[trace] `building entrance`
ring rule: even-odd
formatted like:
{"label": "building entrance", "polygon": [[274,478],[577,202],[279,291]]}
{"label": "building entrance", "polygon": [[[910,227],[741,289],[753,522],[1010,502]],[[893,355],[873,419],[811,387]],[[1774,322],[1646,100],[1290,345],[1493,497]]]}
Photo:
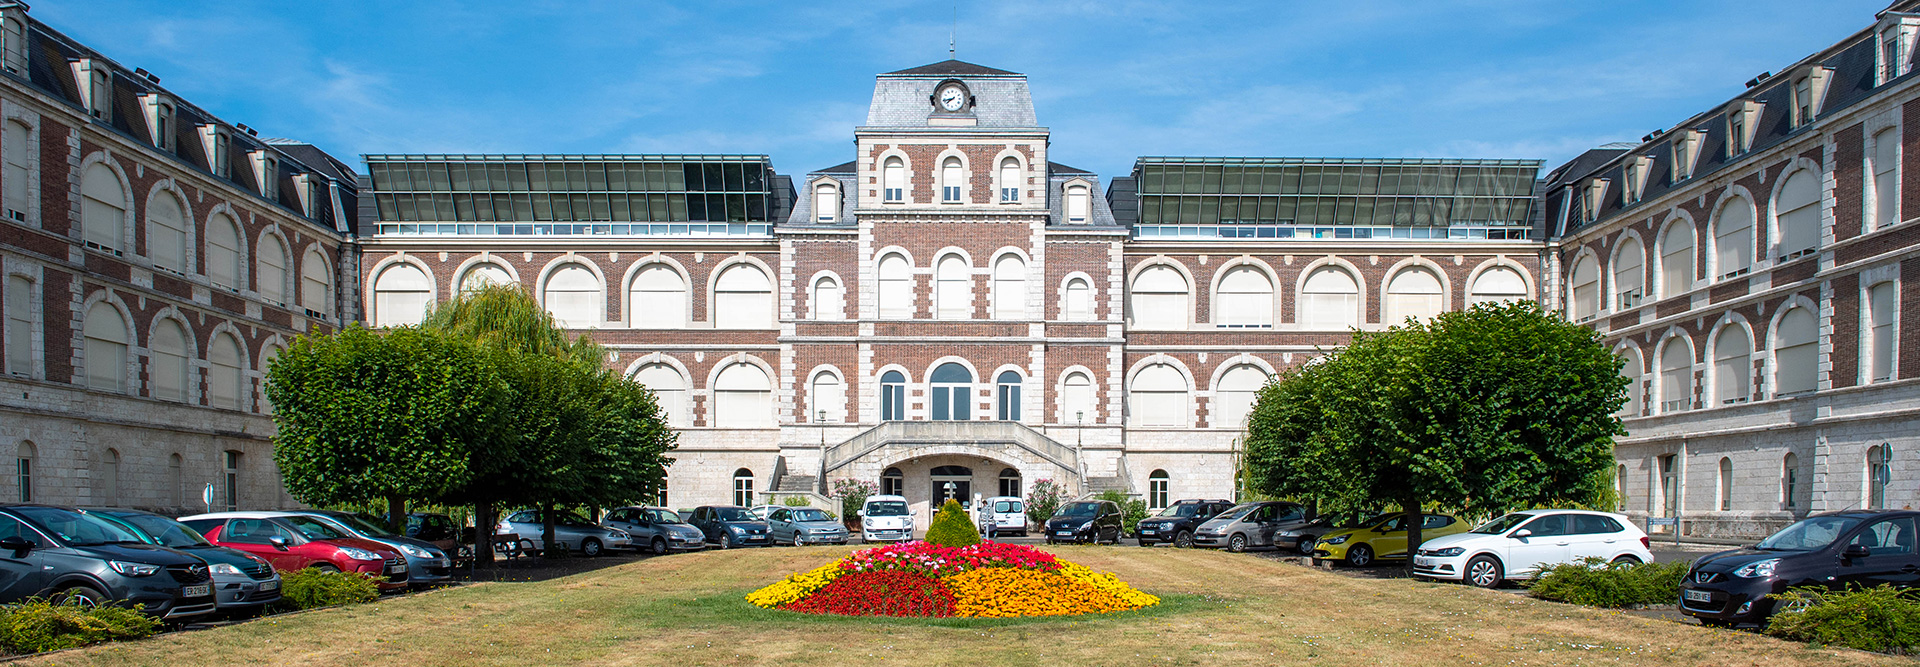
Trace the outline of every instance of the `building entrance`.
{"label": "building entrance", "polygon": [[931,469],[930,475],[932,506],[930,511],[935,512],[949,499],[956,499],[964,506],[968,505],[972,497],[971,485],[972,479],[972,469],[962,466],[939,466]]}

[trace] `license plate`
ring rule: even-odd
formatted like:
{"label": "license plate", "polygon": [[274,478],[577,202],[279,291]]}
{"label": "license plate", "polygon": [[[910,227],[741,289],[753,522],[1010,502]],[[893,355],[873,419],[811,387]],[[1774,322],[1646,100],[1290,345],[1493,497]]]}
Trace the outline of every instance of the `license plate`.
{"label": "license plate", "polygon": [[211,588],[210,584],[202,584],[183,587],[182,595],[189,598],[198,597],[205,597],[211,595]]}
{"label": "license plate", "polygon": [[1142,530],[1139,534],[1146,535],[1155,535],[1157,531],[1151,530]]}
{"label": "license plate", "polygon": [[1684,599],[1689,601],[1704,602],[1709,602],[1713,599],[1711,593],[1707,591],[1693,590],[1684,590],[1683,595]]}
{"label": "license plate", "polygon": [[1434,565],[1434,559],[1422,557],[1416,557],[1414,561],[1416,567],[1428,567]]}
{"label": "license plate", "polygon": [[1060,531],[1055,534],[1058,536],[1068,536],[1072,535],[1072,531]]}
{"label": "license plate", "polygon": [[280,588],[281,582],[277,580],[261,582],[258,588],[261,591],[268,591],[277,590]]}

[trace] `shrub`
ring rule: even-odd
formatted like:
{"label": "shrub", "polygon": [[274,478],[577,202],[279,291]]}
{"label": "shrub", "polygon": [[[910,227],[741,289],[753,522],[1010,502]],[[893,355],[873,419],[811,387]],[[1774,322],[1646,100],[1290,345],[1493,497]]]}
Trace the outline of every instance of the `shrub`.
{"label": "shrub", "polygon": [[782,505],[788,507],[807,507],[811,506],[811,502],[804,497],[796,496],[788,496],[782,500]]}
{"label": "shrub", "polygon": [[144,638],[158,631],[162,622],[141,612],[138,607],[126,608],[108,606],[94,607],[55,603],[31,598],[18,603],[0,606],[0,647],[11,653],[24,654],[78,647],[101,642]]}
{"label": "shrub", "polygon": [[1064,490],[1050,479],[1036,480],[1026,500],[1026,510],[1030,525],[1042,525],[1054,515],[1065,497]]}
{"label": "shrub", "polygon": [[949,498],[933,518],[926,534],[925,541],[942,546],[957,547],[969,546],[980,543],[980,537],[972,519],[956,500]]}
{"label": "shrub", "polygon": [[377,581],[372,575],[355,572],[328,572],[313,567],[300,570],[282,574],[282,600],[276,604],[296,610],[316,608],[336,605],[372,602],[380,597]]}
{"label": "shrub", "polygon": [[1145,500],[1131,497],[1123,492],[1111,489],[1101,493],[1097,498],[1104,500],[1115,502],[1122,511],[1123,515],[1123,532],[1127,534],[1134,534],[1140,521],[1147,517],[1147,505]]}
{"label": "shrub", "polygon": [[1861,588],[1838,592],[1817,588],[1797,588],[1768,596],[1775,600],[1775,611],[1764,630],[1765,634],[1785,639],[1880,652],[1908,653],[1920,646],[1920,596],[1920,591],[1896,589],[1884,584],[1874,588]]}
{"label": "shrub", "polygon": [[1576,562],[1556,565],[1546,569],[1529,586],[1530,594],[1539,598],[1582,605],[1612,608],[1672,604],[1679,597],[1679,584],[1690,566],[1686,562],[1629,564],[1609,563],[1603,559],[1589,557]]}
{"label": "shrub", "polygon": [[951,617],[954,613],[954,595],[941,581],[918,573],[897,571],[854,572],[842,575],[810,595],[782,608],[803,613],[875,616]]}
{"label": "shrub", "polygon": [[842,509],[839,516],[846,517],[853,517],[857,516],[858,511],[862,509],[867,498],[878,493],[878,487],[872,482],[844,479],[840,479],[833,482],[831,496],[840,500]]}

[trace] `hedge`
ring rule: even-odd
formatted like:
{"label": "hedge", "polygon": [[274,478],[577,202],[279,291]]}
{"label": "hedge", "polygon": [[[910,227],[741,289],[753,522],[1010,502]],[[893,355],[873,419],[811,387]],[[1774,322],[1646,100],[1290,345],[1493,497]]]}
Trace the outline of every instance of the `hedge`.
{"label": "hedge", "polygon": [[1544,599],[1596,607],[1623,608],[1638,606],[1675,604],[1679,597],[1679,585],[1691,566],[1685,562],[1659,563],[1612,563],[1600,558],[1588,557],[1575,562],[1559,564],[1546,569],[1528,586],[1531,595]]}

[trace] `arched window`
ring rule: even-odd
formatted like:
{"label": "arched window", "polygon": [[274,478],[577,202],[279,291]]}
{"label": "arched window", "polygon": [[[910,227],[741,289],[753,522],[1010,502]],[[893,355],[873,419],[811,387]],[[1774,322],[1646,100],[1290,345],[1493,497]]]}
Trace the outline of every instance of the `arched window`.
{"label": "arched window", "polygon": [[635,276],[630,286],[628,305],[631,327],[649,329],[677,329],[686,327],[688,308],[686,283],[679,273],[666,264],[651,264],[641,269]]}
{"label": "arched window", "polygon": [[814,375],[811,385],[810,394],[813,409],[807,415],[808,419],[825,422],[844,422],[846,414],[846,388],[840,377],[830,372],[822,371]]}
{"label": "arched window", "polygon": [[1131,291],[1131,302],[1133,329],[1186,329],[1189,318],[1189,288],[1186,279],[1178,270],[1166,265],[1155,265],[1145,269],[1134,279]]}
{"label": "arched window", "polygon": [[604,311],[603,290],[596,275],[584,266],[577,264],[565,264],[553,271],[548,277],[543,292],[544,305],[560,327],[567,328],[586,328],[596,326],[601,320],[601,315]]}
{"label": "arched window", "polygon": [[905,201],[904,193],[906,188],[905,162],[900,157],[890,157],[885,160],[883,170],[884,192],[884,201],[888,203],[900,203]]}
{"label": "arched window", "polygon": [[814,320],[835,321],[844,319],[844,293],[838,281],[830,276],[821,276],[814,282],[811,300],[811,313]]}
{"label": "arched window", "polygon": [[1716,505],[1720,511],[1729,511],[1731,507],[1733,469],[1731,459],[1723,456],[1718,462],[1717,493],[1717,500]]}
{"label": "arched window", "polygon": [[1162,363],[1147,365],[1135,375],[1129,392],[1130,416],[1138,426],[1154,427],[1187,426],[1190,412],[1189,389],[1185,377],[1173,365]]}
{"label": "arched window", "polygon": [[1628,381],[1627,390],[1627,399],[1622,408],[1622,415],[1629,417],[1641,416],[1644,408],[1644,392],[1643,381],[1644,365],[1639,351],[1634,348],[1627,348],[1621,351],[1623,362],[1620,373]]}
{"label": "arched window", "polygon": [[1089,217],[1091,199],[1088,187],[1081,185],[1073,185],[1066,188],[1065,210],[1068,224],[1086,224]]}
{"label": "arched window", "polygon": [[239,474],[241,470],[242,452],[231,450],[223,451],[224,492],[222,496],[225,511],[235,511],[239,509],[240,492]]}
{"label": "arched window", "polygon": [[374,303],[373,322],[375,327],[388,327],[419,324],[423,319],[428,305],[431,300],[431,282],[424,272],[414,266],[404,263],[393,263],[383,269],[374,281]]}
{"label": "arched window", "polygon": [[644,365],[635,372],[632,379],[652,391],[661,410],[666,416],[669,426],[678,427],[685,427],[691,424],[687,380],[674,366],[662,363]]}
{"label": "arched window", "polygon": [[1597,261],[1591,256],[1585,256],[1576,261],[1569,280],[1570,287],[1570,308],[1574,321],[1585,321],[1596,316],[1600,308],[1599,269]]}
{"label": "arched window", "polygon": [[115,448],[108,448],[102,454],[100,462],[100,478],[98,482],[99,491],[107,506],[118,506],[120,502],[120,473],[121,455]]}
{"label": "arched window", "polygon": [[1408,267],[1395,274],[1388,284],[1385,323],[1397,326],[1410,317],[1425,322],[1439,315],[1443,309],[1444,294],[1440,280],[1432,271],[1421,267]]}
{"label": "arched window", "polygon": [[1022,497],[1022,481],[1020,473],[1015,468],[1004,468],[999,474],[999,496],[1018,498]]}
{"label": "arched window", "polygon": [[1890,444],[1872,446],[1868,451],[1866,461],[1866,473],[1864,477],[1866,482],[1865,505],[1870,509],[1884,509],[1888,507],[1888,491],[1891,483]]}
{"label": "arched window", "polygon": [[206,261],[205,272],[211,284],[231,290],[237,289],[241,284],[242,267],[240,233],[238,225],[232,218],[224,213],[215,213],[208,218],[206,229]]}
{"label": "arched window", "polygon": [[1015,371],[1009,370],[999,374],[996,381],[997,419],[1004,421],[1020,421],[1022,417],[1021,405],[1023,377]]}
{"label": "arched window", "polygon": [[1790,510],[1797,507],[1799,466],[1796,454],[1789,452],[1784,457],[1782,466],[1781,483],[1781,508]]}
{"label": "arched window", "polygon": [[1809,254],[1819,245],[1821,233],[1819,179],[1810,170],[1802,169],[1791,174],[1781,186],[1775,202],[1777,221],[1780,232],[1778,258],[1782,262]]}
{"label": "arched window", "polygon": [[208,360],[209,404],[214,407],[233,410],[246,410],[242,398],[242,387],[244,383],[243,348],[231,334],[223,332],[215,335],[208,346]]}
{"label": "arched window", "polygon": [[937,264],[935,300],[938,317],[942,319],[969,319],[973,314],[972,276],[968,263],[958,255],[948,255],[941,258]]}
{"label": "arched window", "polygon": [[1148,510],[1156,510],[1165,508],[1169,505],[1170,487],[1170,481],[1169,474],[1164,470],[1156,469],[1149,475],[1148,494]]}
{"label": "arched window", "polygon": [[878,267],[878,284],[879,315],[880,319],[912,319],[914,307],[911,270],[907,261],[901,254],[887,254],[881,260]]}
{"label": "arched window", "polygon": [[36,453],[34,445],[29,441],[24,441],[17,447],[15,473],[15,480],[18,502],[33,502],[35,496],[33,482]]}
{"label": "arched window", "polygon": [[39,356],[34,353],[33,334],[36,327],[35,304],[35,282],[26,276],[6,275],[5,281],[4,303],[5,315],[4,341],[6,356],[6,372],[25,377],[31,377],[34,373]]}
{"label": "arched window", "polygon": [[1715,361],[1713,377],[1715,404],[1726,405],[1747,402],[1751,393],[1751,341],[1743,328],[1736,326],[1725,326],[1714,339],[1713,348]]}
{"label": "arched window", "polygon": [[1875,383],[1890,380],[1894,377],[1898,305],[1896,284],[1890,281],[1873,285],[1868,289],[1870,336],[1869,380]]}
{"label": "arched window", "polygon": [[1239,429],[1243,428],[1259,391],[1270,379],[1264,370],[1251,364],[1241,364],[1230,369],[1222,376],[1215,390],[1210,426]]}
{"label": "arched window", "polygon": [[1666,342],[1660,355],[1661,414],[1687,410],[1691,408],[1693,387],[1692,354],[1684,339],[1674,338]]}
{"label": "arched window", "polygon": [[903,495],[904,487],[904,477],[900,469],[891,467],[882,472],[880,495]]}
{"label": "arched window", "polygon": [[1349,329],[1358,325],[1360,304],[1358,287],[1352,276],[1344,270],[1332,267],[1321,267],[1310,274],[1302,288],[1300,321],[1306,328],[1320,330]]}
{"label": "arched window", "polygon": [[744,468],[736,469],[734,474],[733,495],[734,504],[740,506],[752,506],[754,502],[754,476],[751,470]]}
{"label": "arched window", "polygon": [[1017,255],[1008,254],[1001,257],[995,262],[993,270],[993,297],[994,317],[998,319],[1021,319],[1026,317],[1026,282],[1027,272],[1025,262]]}
{"label": "arched window", "polygon": [[1475,279],[1471,287],[1468,302],[1469,307],[1485,303],[1497,303],[1526,300],[1528,296],[1528,289],[1525,281],[1518,272],[1506,267],[1491,267],[1480,273]]}
{"label": "arched window", "polygon": [[172,319],[163,319],[155,325],[150,342],[149,383],[149,396],[163,400],[176,401],[186,401],[188,397],[187,378],[188,355],[186,337],[180,325]]}
{"label": "arched window", "polygon": [[1089,283],[1084,279],[1077,277],[1069,280],[1066,286],[1063,313],[1064,319],[1068,321],[1092,321],[1093,301]]}
{"label": "arched window", "polygon": [[257,254],[258,269],[255,273],[257,290],[262,299],[277,306],[285,306],[288,302],[288,286],[290,255],[282,240],[276,235],[269,234],[262,237]]}
{"label": "arched window", "polygon": [[713,393],[714,401],[712,425],[723,427],[736,427],[751,428],[772,426],[774,422],[771,382],[766,372],[756,366],[745,363],[735,363],[722,371],[716,379]]}
{"label": "arched window", "polygon": [[961,364],[949,362],[936,367],[929,377],[931,388],[931,420],[971,420],[973,374]]}
{"label": "arched window", "polygon": [[163,192],[154,198],[147,211],[148,229],[148,254],[156,268],[182,274],[186,273],[188,266],[188,224],[179,202],[168,192]]}
{"label": "arched window", "polygon": [[1613,265],[1613,286],[1616,308],[1623,310],[1639,307],[1644,296],[1644,250],[1639,241],[1631,237],[1624,237],[1616,249]]}
{"label": "arched window", "polygon": [[1000,201],[1004,203],[1014,203],[1020,201],[1020,194],[1025,185],[1025,181],[1020,164],[1017,159],[1009,157],[1002,160],[1000,166]]}
{"label": "arched window", "polygon": [[1735,197],[1729,199],[1721,208],[1714,222],[1714,274],[1720,281],[1743,275],[1751,269],[1754,245],[1752,231],[1755,216],[1753,206],[1745,198]]}
{"label": "arched window", "polygon": [[82,239],[88,246],[117,255],[121,253],[125,240],[126,213],[129,207],[123,185],[117,174],[103,163],[94,163],[86,168],[82,178]]}
{"label": "arched window", "polygon": [[716,279],[715,316],[716,327],[726,329],[767,329],[776,327],[774,303],[770,282],[766,274],[756,266],[742,263],[730,266]]}
{"label": "arched window", "polygon": [[8,121],[5,125],[5,134],[0,139],[0,159],[4,159],[4,173],[0,173],[0,180],[4,180],[4,205],[12,219],[25,221],[30,202],[28,182],[31,172],[31,165],[28,146],[31,128],[19,121]]}
{"label": "arched window", "polygon": [[1900,221],[1898,193],[1899,139],[1900,129],[1891,127],[1878,133],[1873,137],[1874,147],[1872,170],[1872,189],[1874,200],[1874,211],[1871,229],[1879,229]]}
{"label": "arched window", "polygon": [[822,223],[830,223],[836,221],[840,206],[840,201],[837,185],[822,183],[815,187],[813,206],[816,221]]}
{"label": "arched window", "polygon": [[941,171],[942,201],[949,203],[958,203],[962,201],[962,192],[964,180],[964,170],[960,159],[956,157],[948,157],[943,162]]}
{"label": "arched window", "polygon": [[880,398],[881,420],[894,421],[906,419],[905,385],[906,381],[904,375],[898,371],[888,371],[881,376],[880,383]]}
{"label": "arched window", "polygon": [[1222,276],[1216,293],[1215,320],[1218,326],[1229,328],[1270,328],[1273,323],[1273,284],[1266,274],[1254,267],[1242,265],[1229,270]]}
{"label": "arched window", "polygon": [[1099,421],[1095,406],[1094,389],[1088,375],[1078,372],[1068,374],[1063,382],[1061,402],[1062,408],[1060,423],[1078,426]]}
{"label": "arched window", "polygon": [[1780,319],[1775,332],[1776,395],[1781,396],[1813,391],[1817,388],[1817,323],[1810,308],[1796,306],[1787,311]]}
{"label": "arched window", "polygon": [[330,282],[327,256],[317,248],[308,251],[302,262],[301,271],[301,304],[304,309],[323,315],[330,313]]}
{"label": "arched window", "polygon": [[1667,298],[1683,294],[1691,290],[1694,280],[1694,235],[1692,227],[1684,221],[1675,221],[1661,238],[1660,243],[1661,298]]}
{"label": "arched window", "polygon": [[121,393],[126,393],[127,366],[129,341],[128,326],[118,310],[108,303],[97,302],[88,310],[84,328],[87,384],[91,389]]}
{"label": "arched window", "polygon": [[481,289],[490,285],[506,285],[514,283],[511,276],[503,267],[489,263],[479,263],[469,267],[458,283],[462,291],[471,291]]}

